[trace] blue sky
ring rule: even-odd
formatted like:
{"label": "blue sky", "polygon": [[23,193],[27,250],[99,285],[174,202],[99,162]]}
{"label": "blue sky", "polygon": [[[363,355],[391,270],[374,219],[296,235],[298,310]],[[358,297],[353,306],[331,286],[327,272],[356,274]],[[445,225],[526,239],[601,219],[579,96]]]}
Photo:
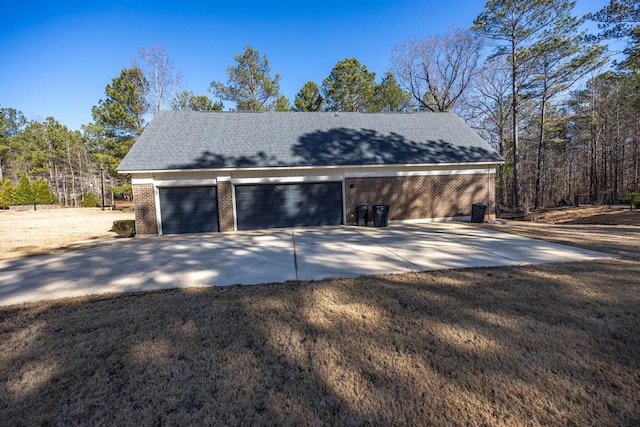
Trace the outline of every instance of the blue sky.
{"label": "blue sky", "polygon": [[[226,68],[234,62],[233,58],[248,43],[268,56],[273,71],[281,74],[281,91],[291,100],[306,81],[312,80],[320,84],[338,60],[354,56],[380,77],[389,67],[392,48],[408,38],[443,33],[451,26],[469,26],[485,5],[483,0],[383,0],[266,1],[248,0],[163,2],[159,1],[18,1],[0,0],[0,106],[19,109],[30,119],[43,119],[50,115],[73,130],[91,121],[91,107],[104,97],[104,88],[123,68],[131,65],[140,47],[150,48],[154,44],[162,43],[182,75],[184,88],[213,97],[208,88],[212,80],[227,81]],[[599,10],[609,0],[578,0],[576,14]]]}

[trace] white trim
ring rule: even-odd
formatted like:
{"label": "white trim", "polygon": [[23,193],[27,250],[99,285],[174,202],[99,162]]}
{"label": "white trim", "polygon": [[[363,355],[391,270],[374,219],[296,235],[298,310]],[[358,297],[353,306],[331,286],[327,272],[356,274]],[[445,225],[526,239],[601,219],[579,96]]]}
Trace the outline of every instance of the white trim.
{"label": "white trim", "polygon": [[289,183],[312,182],[338,182],[343,181],[343,175],[328,175],[324,176],[292,176],[270,177],[242,178],[230,178],[233,185],[253,184],[270,184]]}
{"label": "white trim", "polygon": [[148,184],[152,184],[154,183],[154,179],[152,177],[148,177],[138,178],[132,177],[132,185],[139,185]]}
{"label": "white trim", "polygon": [[226,168],[178,169],[132,170],[134,171],[123,170],[119,170],[118,173],[123,174],[138,174],[188,172],[238,172],[249,171],[310,170],[333,170],[338,169],[361,168],[417,168],[424,167],[439,168],[497,166],[504,164],[504,161],[494,161],[492,162],[473,162],[451,163],[404,164],[358,165],[313,166],[289,166],[267,167],[243,168]]}
{"label": "white trim", "polygon": [[355,178],[378,177],[393,177],[416,176],[454,175],[463,175],[486,174],[488,170],[495,174],[495,169],[464,169],[454,170],[448,169],[450,170],[433,170],[411,171],[386,171],[364,172],[349,172],[345,173],[345,178]]}
{"label": "white trim", "polygon": [[234,227],[234,231],[238,231],[237,211],[236,207],[235,186],[232,181],[231,185],[232,197],[232,207],[233,215]]}
{"label": "white trim", "polygon": [[217,177],[218,182],[227,182],[231,181],[231,176],[229,175],[221,175]]}
{"label": "white trim", "polygon": [[161,210],[159,194],[159,190],[157,186],[154,185],[153,190],[154,188],[154,193],[156,216],[158,235],[162,235],[163,233],[162,227]]}
{"label": "white trim", "polygon": [[343,225],[347,225],[347,216],[346,195],[346,182],[344,178],[341,183],[342,197],[342,207],[343,221]]}
{"label": "white trim", "polygon": [[208,186],[213,186],[217,185],[217,180],[214,178],[207,179],[175,179],[159,180],[157,179],[153,181],[155,187],[185,187]]}

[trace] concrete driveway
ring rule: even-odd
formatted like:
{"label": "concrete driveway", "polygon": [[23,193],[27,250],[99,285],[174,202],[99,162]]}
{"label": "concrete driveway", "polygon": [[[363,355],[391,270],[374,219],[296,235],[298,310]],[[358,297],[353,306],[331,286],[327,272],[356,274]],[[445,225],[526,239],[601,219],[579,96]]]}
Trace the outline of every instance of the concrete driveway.
{"label": "concrete driveway", "polygon": [[457,268],[522,265],[527,264],[586,260],[613,257],[607,254],[520,237],[483,228],[456,223],[395,225],[385,228],[371,228],[347,226],[294,229],[281,229],[220,234],[176,235],[113,240],[105,246],[63,253],[0,262],[0,305],[93,294],[218,285],[251,284],[367,275]]}

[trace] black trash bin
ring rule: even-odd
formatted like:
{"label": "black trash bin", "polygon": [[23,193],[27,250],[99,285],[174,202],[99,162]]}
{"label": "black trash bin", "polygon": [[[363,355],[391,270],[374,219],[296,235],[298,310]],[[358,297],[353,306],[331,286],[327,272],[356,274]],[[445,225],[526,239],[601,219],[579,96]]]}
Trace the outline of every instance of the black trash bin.
{"label": "black trash bin", "polygon": [[366,205],[357,205],[356,208],[357,225],[360,226],[367,226],[368,222],[368,206]]}
{"label": "black trash bin", "polygon": [[472,207],[471,222],[476,223],[483,223],[487,206],[485,204],[481,203],[476,203],[472,205]]}
{"label": "black trash bin", "polygon": [[384,227],[388,226],[389,205],[372,205],[373,215],[373,223],[374,227]]}

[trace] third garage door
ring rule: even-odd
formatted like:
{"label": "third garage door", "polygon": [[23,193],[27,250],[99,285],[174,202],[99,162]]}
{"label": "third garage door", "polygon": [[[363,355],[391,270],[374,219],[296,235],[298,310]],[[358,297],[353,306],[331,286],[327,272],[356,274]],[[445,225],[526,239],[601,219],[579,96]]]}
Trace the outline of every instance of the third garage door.
{"label": "third garage door", "polygon": [[343,224],[342,182],[331,182],[329,183],[273,184],[247,185],[236,185],[235,190],[237,222],[237,230],[245,230],[269,228],[313,226]]}

